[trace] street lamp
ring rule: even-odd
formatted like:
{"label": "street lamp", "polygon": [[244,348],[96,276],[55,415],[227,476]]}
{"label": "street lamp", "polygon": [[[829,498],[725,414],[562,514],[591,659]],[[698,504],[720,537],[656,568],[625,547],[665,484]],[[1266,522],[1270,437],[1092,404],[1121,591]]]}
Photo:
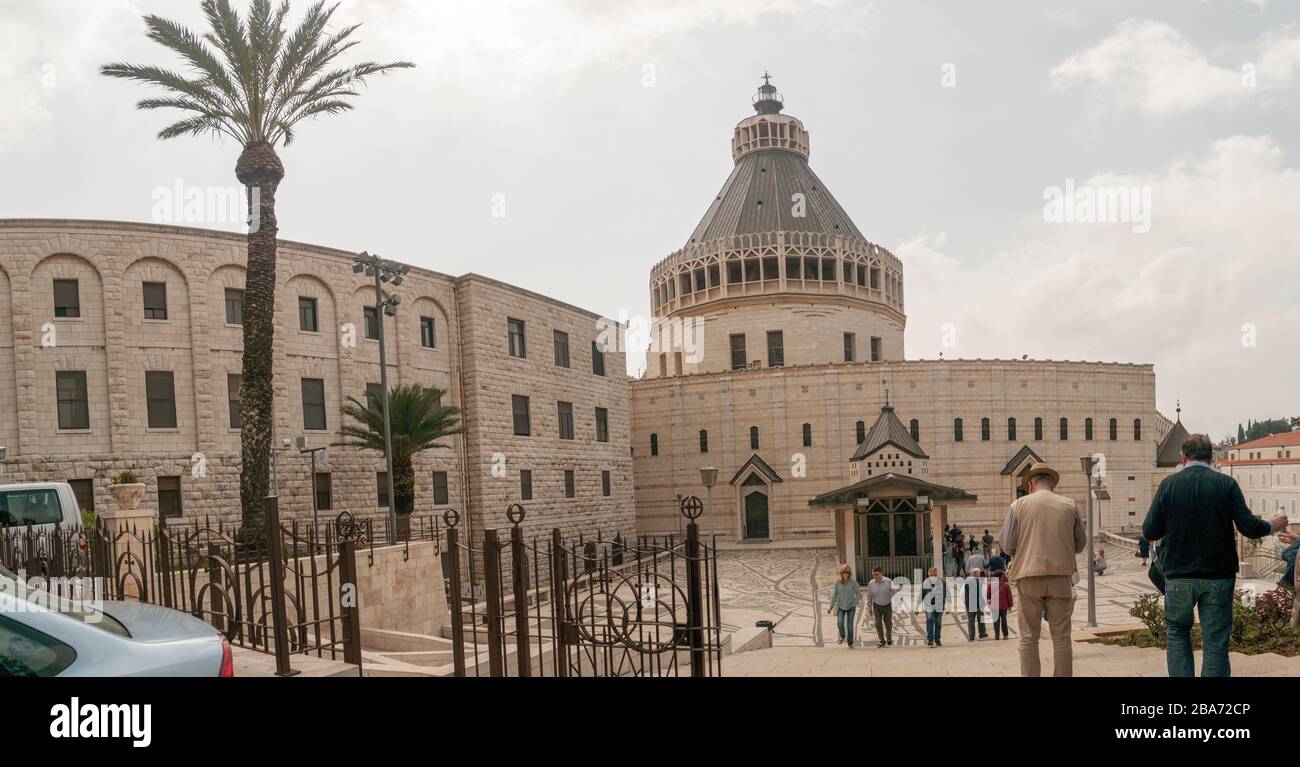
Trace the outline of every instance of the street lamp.
{"label": "street lamp", "polygon": [[716,483],[719,470],[715,467],[703,467],[699,468],[702,483],[706,488],[709,503],[710,523],[710,534],[711,538],[716,538],[716,514],[713,502],[713,489]]}
{"label": "street lamp", "polygon": [[316,479],[317,475],[316,468],[317,453],[323,453],[327,450],[327,446],[312,448],[308,446],[308,442],[306,436],[299,436],[297,440],[297,447],[300,453],[310,454],[311,462],[311,488],[313,517],[313,535],[317,534],[318,518],[318,497]]}
{"label": "street lamp", "polygon": [[1087,495],[1087,562],[1088,584],[1088,628],[1096,628],[1095,580],[1094,555],[1093,499],[1092,482],[1092,472],[1097,460],[1093,455],[1080,457],[1080,463],[1085,479],[1085,488]]}
{"label": "street lamp", "polygon": [[384,432],[388,493],[389,543],[396,543],[397,514],[394,487],[394,471],[392,450],[389,399],[384,328],[384,316],[394,317],[401,298],[396,294],[384,299],[382,284],[390,281],[394,286],[400,286],[409,270],[410,266],[381,259],[365,251],[354,257],[353,273],[374,276],[376,321],[379,346]]}

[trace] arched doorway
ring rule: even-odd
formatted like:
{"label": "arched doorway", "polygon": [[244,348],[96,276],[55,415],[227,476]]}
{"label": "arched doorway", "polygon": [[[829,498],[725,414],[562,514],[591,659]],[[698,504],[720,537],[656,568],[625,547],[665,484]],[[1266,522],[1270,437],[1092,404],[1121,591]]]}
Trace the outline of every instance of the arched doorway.
{"label": "arched doorway", "polygon": [[743,494],[743,504],[744,540],[765,540],[769,538],[769,499],[766,489],[766,485],[759,476],[751,476],[742,484]]}

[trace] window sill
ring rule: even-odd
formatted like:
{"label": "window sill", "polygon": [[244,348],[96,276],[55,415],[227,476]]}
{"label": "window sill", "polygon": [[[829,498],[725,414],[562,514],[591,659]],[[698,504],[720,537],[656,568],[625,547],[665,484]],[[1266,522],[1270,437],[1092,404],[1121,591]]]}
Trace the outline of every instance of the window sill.
{"label": "window sill", "polygon": [[63,428],[56,428],[56,432],[61,435],[92,435],[94,432],[93,428],[89,427],[83,428]]}
{"label": "window sill", "polygon": [[146,427],[146,433],[159,434],[180,434],[181,430],[177,427]]}

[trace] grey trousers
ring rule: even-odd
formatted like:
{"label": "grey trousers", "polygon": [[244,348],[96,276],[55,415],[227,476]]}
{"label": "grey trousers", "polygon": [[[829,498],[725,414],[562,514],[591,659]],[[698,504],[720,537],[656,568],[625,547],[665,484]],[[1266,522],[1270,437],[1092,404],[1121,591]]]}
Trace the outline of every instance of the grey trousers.
{"label": "grey trousers", "polygon": [[892,604],[882,605],[876,605],[872,604],[872,609],[875,621],[875,625],[879,641],[882,642],[892,641]]}

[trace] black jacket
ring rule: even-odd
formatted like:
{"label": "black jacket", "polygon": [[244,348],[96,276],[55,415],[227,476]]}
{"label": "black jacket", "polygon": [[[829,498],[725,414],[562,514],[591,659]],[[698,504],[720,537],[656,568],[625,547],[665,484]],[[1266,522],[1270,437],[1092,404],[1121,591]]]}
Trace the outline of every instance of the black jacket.
{"label": "black jacket", "polygon": [[1189,465],[1162,480],[1153,499],[1141,531],[1145,539],[1159,540],[1164,552],[1163,570],[1165,578],[1190,578],[1219,579],[1236,578],[1238,562],[1233,526],[1248,538],[1259,538],[1272,533],[1272,524],[1251,514],[1236,479],[1205,466]]}

